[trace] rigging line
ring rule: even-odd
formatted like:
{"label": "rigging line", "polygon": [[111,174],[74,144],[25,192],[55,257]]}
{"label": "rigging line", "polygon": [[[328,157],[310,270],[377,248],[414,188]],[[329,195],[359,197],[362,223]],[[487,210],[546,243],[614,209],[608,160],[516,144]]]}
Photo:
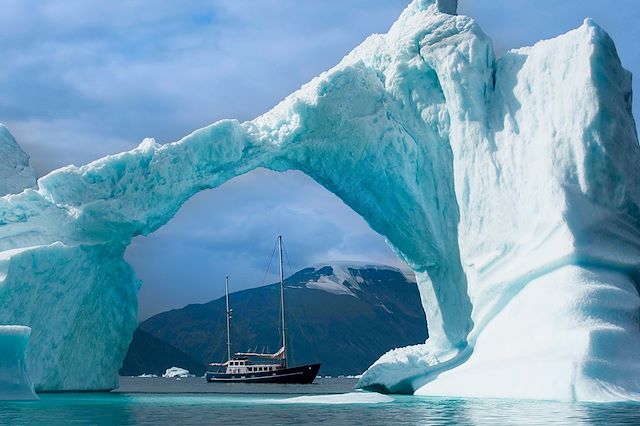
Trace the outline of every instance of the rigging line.
{"label": "rigging line", "polygon": [[[308,325],[308,318],[304,302],[304,299],[300,293],[298,296],[304,320]],[[313,333],[311,333],[310,338],[311,343],[316,361],[320,361],[319,353],[316,344],[315,340],[313,337]],[[283,243],[283,251],[289,267],[291,274],[293,274],[293,272],[287,250],[285,245]],[[300,330],[302,335],[304,336],[304,330],[299,321],[298,321],[298,326]]]}
{"label": "rigging line", "polygon": [[[278,245],[277,240],[276,240],[269,262],[264,274],[263,279],[261,286],[264,286],[266,282],[266,278],[270,269],[271,264],[272,264],[275,253]],[[281,339],[282,333],[279,327],[278,334],[279,339]],[[281,314],[281,307],[278,308],[279,318]]]}
{"label": "rigging line", "polygon": [[[269,268],[274,257],[276,251],[278,247],[278,238],[276,238],[276,240],[269,264]],[[278,314],[278,318],[282,318],[282,314],[283,306],[280,304],[278,304],[278,308],[277,310]],[[282,330],[279,326],[278,329],[278,337],[281,342],[282,339]],[[265,276],[263,280],[263,285],[266,280],[266,276],[269,269],[268,269],[265,273]]]}
{"label": "rigging line", "polygon": [[[283,241],[283,251],[287,264],[289,268],[289,276],[293,275],[293,270],[291,266],[290,259]],[[304,330],[299,321],[294,315],[290,315],[297,324],[300,331],[300,335],[304,337]],[[298,300],[302,303],[298,304],[302,307],[303,316],[306,323],[306,314],[304,309],[304,305],[301,300],[301,296],[298,296]],[[292,351],[292,362],[295,361],[294,354]]]}
{"label": "rigging line", "polygon": [[284,255],[285,253],[285,258],[289,267],[289,275],[291,275],[293,274],[293,270],[291,266],[290,259],[287,252],[286,247],[283,242],[283,244],[282,244]]}
{"label": "rigging line", "polygon": [[264,286],[265,284],[267,275],[270,269],[270,267],[272,263],[277,246],[277,241],[276,244],[275,244],[270,258],[269,263],[265,272],[261,286]]}

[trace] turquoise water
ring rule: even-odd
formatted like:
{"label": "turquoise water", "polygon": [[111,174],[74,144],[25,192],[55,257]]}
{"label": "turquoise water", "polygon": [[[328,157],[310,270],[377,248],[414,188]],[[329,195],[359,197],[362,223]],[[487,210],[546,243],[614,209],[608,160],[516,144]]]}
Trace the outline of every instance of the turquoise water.
{"label": "turquoise water", "polygon": [[[41,394],[39,401],[0,402],[0,425],[86,425],[187,425],[232,424],[256,425],[267,424],[287,425],[312,424],[339,425],[343,424],[366,425],[449,425],[453,424],[474,425],[512,425],[640,424],[640,404],[574,404],[555,402],[469,399],[423,398],[404,396],[387,397],[376,394],[349,393],[354,381],[326,378],[316,385],[301,387],[277,385],[260,389],[257,394],[254,385],[244,386],[234,389],[202,386],[202,378],[179,381],[167,379],[134,379],[123,385],[118,393]],[[330,390],[347,393],[338,397],[331,395]],[[177,388],[184,393],[172,393]]]}

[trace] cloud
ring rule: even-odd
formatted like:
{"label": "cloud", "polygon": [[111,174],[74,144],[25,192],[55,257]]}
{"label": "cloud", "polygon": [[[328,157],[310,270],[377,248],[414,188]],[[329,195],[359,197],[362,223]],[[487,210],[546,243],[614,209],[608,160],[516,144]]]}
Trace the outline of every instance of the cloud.
{"label": "cloud", "polygon": [[[154,137],[160,142],[172,142],[200,127],[223,118],[251,119],[267,110],[316,75],[336,64],[343,56],[372,32],[385,32],[410,0],[293,1],[289,0],[195,0],[187,2],[148,0],[125,1],[77,0],[0,0],[0,51],[4,52],[0,67],[0,122],[6,123],[29,154],[39,175],[71,162],[77,165],[137,146],[144,137]],[[196,301],[206,301],[221,294],[220,277],[227,273],[235,277],[232,285],[236,288],[260,284],[276,233],[284,233],[293,269],[328,260],[347,259],[392,263],[398,262],[381,237],[333,195],[299,173],[276,174],[260,170],[198,195],[185,205],[172,222],[149,237],[137,239],[126,255],[145,282],[140,296],[141,316]],[[580,24],[590,14],[613,35],[624,63],[631,71],[640,69],[639,34],[640,4],[635,0],[618,0],[615,7],[597,0],[542,0],[535,2],[504,0],[460,0],[460,11],[475,16],[501,52],[559,34]]]}
{"label": "cloud", "polygon": [[260,169],[232,180],[219,188],[199,193],[188,202],[169,223],[150,236],[136,238],[127,252],[127,258],[135,265],[137,273],[144,283],[140,293],[140,313],[143,318],[153,313],[191,303],[207,301],[222,294],[224,276],[230,274],[233,289],[237,290],[277,281],[277,267],[274,261],[269,274],[265,275],[278,233],[283,235],[287,254],[287,274],[314,264],[334,260],[357,260],[398,265],[399,261],[380,236],[374,233],[362,219],[335,196],[300,172],[278,173]]}
{"label": "cloud", "polygon": [[[51,1],[5,1],[0,20],[0,48],[4,55],[0,69],[0,120],[9,126],[20,140],[29,140],[27,149],[34,152],[59,148],[60,135],[78,145],[95,144],[133,147],[145,137],[155,137],[160,142],[174,141],[196,129],[222,118],[250,119],[267,110],[282,98],[321,71],[333,65],[372,30],[385,30],[404,6],[404,1],[356,1],[343,5],[337,13],[334,7],[316,2],[270,1],[212,1],[176,2],[143,0],[132,2],[87,0]],[[82,148],[68,162],[84,163],[97,157]],[[40,175],[60,166],[61,159],[35,164]],[[54,128],[53,140],[35,138],[41,128]],[[70,132],[77,132],[78,138],[68,138]],[[106,148],[95,152],[114,152]],[[69,124],[63,129],[59,124],[63,122]]]}
{"label": "cloud", "polygon": [[[71,0],[67,1],[1,0],[0,47],[4,55],[0,68],[0,122],[6,123],[29,154],[39,175],[67,164],[83,164],[100,157],[135,147],[145,137],[154,137],[160,142],[172,142],[200,127],[223,118],[250,119],[266,111],[293,90],[337,62],[372,31],[385,32],[405,5],[405,0],[356,0],[340,3],[284,0],[238,1],[223,0],[182,2],[148,0],[126,1]],[[367,257],[367,251],[381,258],[390,253],[381,239],[335,197],[301,174],[274,174],[260,170],[193,198],[170,224],[148,237],[137,239],[126,255],[145,282],[140,294],[141,316],[222,294],[215,277],[228,273],[236,278],[235,289],[260,284],[276,233],[283,232],[294,269],[330,256]]]}

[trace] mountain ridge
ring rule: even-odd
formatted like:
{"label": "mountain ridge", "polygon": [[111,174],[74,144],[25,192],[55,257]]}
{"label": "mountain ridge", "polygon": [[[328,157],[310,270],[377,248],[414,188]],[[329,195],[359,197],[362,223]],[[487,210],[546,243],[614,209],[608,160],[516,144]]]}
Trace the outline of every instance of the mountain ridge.
{"label": "mountain ridge", "polygon": [[[426,338],[425,321],[416,284],[408,280],[399,268],[383,265],[327,262],[302,269],[285,280],[289,355],[294,363],[323,362],[322,374],[360,374],[385,351],[410,344],[423,343]],[[155,315],[140,323],[139,329],[203,364],[226,359],[226,327],[224,297],[201,304],[192,304]],[[276,350],[279,346],[279,283],[230,293],[230,303],[233,310],[232,325],[232,342],[234,351],[255,350]],[[141,350],[134,338],[129,351],[133,355]],[[122,371],[140,374],[149,372],[127,366]]]}

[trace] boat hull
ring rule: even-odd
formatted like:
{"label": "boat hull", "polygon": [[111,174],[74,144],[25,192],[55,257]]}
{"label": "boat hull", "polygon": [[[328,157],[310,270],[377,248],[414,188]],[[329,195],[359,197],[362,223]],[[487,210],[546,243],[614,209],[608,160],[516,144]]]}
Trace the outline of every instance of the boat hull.
{"label": "boat hull", "polygon": [[205,377],[207,382],[238,383],[269,383],[292,384],[309,384],[313,382],[317,375],[321,364],[315,364],[305,365],[282,369],[274,371],[246,373],[242,374],[234,374],[206,372]]}

